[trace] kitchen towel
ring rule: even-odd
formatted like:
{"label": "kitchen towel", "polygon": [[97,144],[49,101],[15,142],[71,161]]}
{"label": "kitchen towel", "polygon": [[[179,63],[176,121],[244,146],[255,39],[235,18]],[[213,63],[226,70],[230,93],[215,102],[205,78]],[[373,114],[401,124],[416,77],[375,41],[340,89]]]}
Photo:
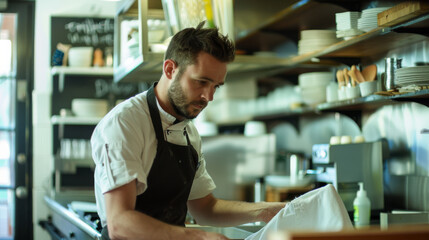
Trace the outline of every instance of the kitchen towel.
{"label": "kitchen towel", "polygon": [[272,232],[283,231],[304,231],[338,231],[344,229],[353,229],[353,226],[343,202],[332,184],[329,184],[325,186],[309,192],[295,199],[289,203],[265,226],[257,232],[246,238],[246,240],[253,240],[268,239],[268,235]]}

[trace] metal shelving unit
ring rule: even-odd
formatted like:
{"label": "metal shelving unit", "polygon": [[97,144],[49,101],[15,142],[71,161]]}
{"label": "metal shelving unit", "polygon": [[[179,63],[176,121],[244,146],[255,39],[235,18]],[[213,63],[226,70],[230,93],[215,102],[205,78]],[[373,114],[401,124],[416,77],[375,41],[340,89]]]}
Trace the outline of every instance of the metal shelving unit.
{"label": "metal shelving unit", "polygon": [[[228,78],[233,79],[250,76],[257,77],[267,76],[289,71],[296,71],[300,69],[307,69],[312,66],[338,67],[348,63],[358,64],[361,59],[384,54],[390,50],[401,47],[427,39],[425,32],[429,26],[429,14],[425,13],[412,19],[387,27],[379,27],[371,31],[334,44],[320,50],[301,55],[284,58],[266,56],[244,55],[237,55],[235,61],[228,66]],[[285,34],[297,33],[301,30],[312,28],[335,28],[335,16],[335,12],[349,11],[351,6],[359,6],[359,1],[346,2],[342,1],[324,1],[300,0],[298,1],[275,1],[280,7],[284,5],[283,9],[277,8],[277,12],[273,12],[273,7],[263,7],[268,9],[264,14],[261,6],[261,16],[266,15],[266,19],[262,21],[256,16],[254,21],[259,21],[253,29],[239,29],[236,38],[237,47],[247,47],[251,49],[264,32],[279,32]],[[372,95],[367,97],[330,103],[324,103],[317,106],[271,113],[252,117],[256,119],[265,120],[280,118],[288,118],[307,114],[334,111],[359,111],[367,109],[375,109],[387,104],[393,104],[399,101],[413,101],[428,105],[429,94],[427,90],[417,92],[391,96]],[[143,44],[141,56],[115,69],[115,81],[131,82],[140,81],[154,81],[160,77],[163,59],[163,54],[149,52],[147,44]],[[122,14],[128,10],[138,14],[139,19],[148,20],[142,18],[140,14],[147,11],[148,3],[157,1],[133,0],[128,0],[127,9],[123,8],[117,12]],[[235,124],[245,121],[242,119],[232,119],[228,121],[222,121],[219,125]],[[241,9],[245,14],[252,6],[246,6]],[[249,4],[261,4],[257,1],[250,1]],[[140,34],[147,39],[147,31]],[[314,15],[314,9],[323,14]],[[234,5],[240,4],[244,2],[238,1]],[[267,15],[269,9],[272,15]],[[145,26],[144,21],[140,25]]]}

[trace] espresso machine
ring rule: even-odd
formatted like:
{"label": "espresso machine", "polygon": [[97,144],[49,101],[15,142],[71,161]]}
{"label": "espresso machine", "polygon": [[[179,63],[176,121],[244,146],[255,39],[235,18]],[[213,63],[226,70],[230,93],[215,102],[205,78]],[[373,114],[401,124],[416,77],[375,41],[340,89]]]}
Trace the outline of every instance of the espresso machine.
{"label": "espresso machine", "polygon": [[313,145],[312,152],[312,160],[316,181],[322,183],[331,183],[336,189],[344,203],[346,208],[349,212],[353,211],[353,201],[359,188],[358,183],[363,181],[364,187],[371,202],[371,210],[382,210],[384,206],[383,181],[382,152],[382,144],[379,140],[375,142],[371,142],[331,145],[329,144],[319,144]]}

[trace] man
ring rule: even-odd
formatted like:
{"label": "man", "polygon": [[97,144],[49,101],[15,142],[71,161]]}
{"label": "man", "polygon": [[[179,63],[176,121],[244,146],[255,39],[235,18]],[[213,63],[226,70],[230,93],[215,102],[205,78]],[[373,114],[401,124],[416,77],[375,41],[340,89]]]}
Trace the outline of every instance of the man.
{"label": "man", "polygon": [[162,75],[158,83],[154,84],[150,89],[131,98],[116,107],[103,118],[94,131],[92,138],[93,158],[96,164],[95,175],[95,191],[98,211],[103,227],[103,237],[113,239],[228,239],[220,234],[185,228],[184,224],[188,210],[199,224],[218,226],[233,226],[249,222],[262,221],[267,222],[283,207],[285,203],[250,203],[218,200],[210,193],[216,188],[205,168],[205,162],[201,152],[201,139],[191,120],[201,112],[213,98],[216,89],[224,84],[228,63],[234,60],[234,46],[228,38],[219,34],[218,29],[202,29],[204,22],[196,28],[189,28],[179,32],[172,39],[166,52]]}

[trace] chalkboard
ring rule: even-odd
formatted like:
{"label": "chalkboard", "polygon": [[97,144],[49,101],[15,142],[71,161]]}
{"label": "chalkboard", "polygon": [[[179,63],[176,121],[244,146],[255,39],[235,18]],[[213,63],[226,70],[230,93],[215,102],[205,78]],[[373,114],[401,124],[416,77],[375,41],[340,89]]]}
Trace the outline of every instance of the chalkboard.
{"label": "chalkboard", "polygon": [[82,46],[92,46],[94,49],[99,48],[104,52],[106,47],[113,47],[114,37],[114,18],[102,18],[80,17],[51,17],[51,56],[54,56],[54,53],[57,48],[57,43],[69,44],[73,47]]}

